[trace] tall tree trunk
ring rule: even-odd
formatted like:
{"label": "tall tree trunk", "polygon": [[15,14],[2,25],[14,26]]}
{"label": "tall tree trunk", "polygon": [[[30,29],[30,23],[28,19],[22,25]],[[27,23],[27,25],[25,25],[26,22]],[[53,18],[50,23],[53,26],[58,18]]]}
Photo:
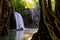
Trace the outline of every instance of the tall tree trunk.
{"label": "tall tree trunk", "polygon": [[52,10],[51,0],[48,0],[48,7],[51,12]]}
{"label": "tall tree trunk", "polygon": [[[60,2],[59,0],[56,0],[56,10],[53,12],[51,8],[52,7],[48,7],[51,6],[49,2],[47,7],[46,0],[39,0],[40,4],[41,13],[40,14],[40,21],[39,25],[40,23],[38,32],[33,35],[32,40],[59,40],[60,38],[60,16],[59,12],[60,10],[57,8],[60,8],[60,4],[59,6]],[[48,1],[50,2],[52,0]],[[59,2],[59,3],[58,4],[58,2]],[[58,14],[59,14],[59,15],[58,16]]]}
{"label": "tall tree trunk", "polygon": [[56,18],[55,16],[56,20],[56,23],[55,21],[56,27],[58,31],[56,32],[55,33],[58,38],[60,38],[60,0],[55,0],[55,6],[56,4],[55,9],[56,12],[55,13]]}
{"label": "tall tree trunk", "polygon": [[12,14],[11,4],[10,6],[10,0],[1,0],[1,4],[0,2],[1,6],[0,7],[1,7],[0,11],[1,9],[0,14],[0,36],[3,36],[8,35],[9,24],[10,20],[9,22],[10,15]]}

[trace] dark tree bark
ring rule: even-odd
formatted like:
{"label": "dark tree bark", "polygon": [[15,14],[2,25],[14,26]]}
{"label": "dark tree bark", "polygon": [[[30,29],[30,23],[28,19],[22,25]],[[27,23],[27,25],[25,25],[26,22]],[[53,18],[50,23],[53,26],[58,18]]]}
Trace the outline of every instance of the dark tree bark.
{"label": "dark tree bark", "polygon": [[[59,15],[60,8],[60,4],[59,6],[60,2],[59,0],[54,1],[56,2],[55,5],[56,3],[55,8],[56,10],[53,12],[51,8],[52,7],[48,7],[52,5],[49,3],[47,4],[49,5],[46,4],[46,0],[39,0],[41,13],[40,12],[40,17],[39,30],[38,29],[37,33],[34,34],[32,38],[32,40],[60,40],[60,13]],[[52,0],[48,1],[49,2],[51,1]]]}
{"label": "dark tree bark", "polygon": [[10,1],[11,0],[0,0],[1,1],[0,6],[0,11],[1,9],[0,14],[0,36],[3,36],[8,35],[8,31],[10,26],[9,27],[10,17],[12,13],[12,11]]}
{"label": "dark tree bark", "polygon": [[51,12],[52,10],[51,0],[48,0],[48,7]]}

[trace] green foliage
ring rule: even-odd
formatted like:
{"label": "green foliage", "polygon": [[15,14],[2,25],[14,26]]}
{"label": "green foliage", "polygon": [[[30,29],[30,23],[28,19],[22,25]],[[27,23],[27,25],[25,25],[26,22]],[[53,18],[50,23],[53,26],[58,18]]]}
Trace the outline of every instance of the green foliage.
{"label": "green foliage", "polygon": [[[31,0],[27,1],[29,0],[11,0],[12,5],[15,9],[16,10],[19,12],[22,12],[23,11],[23,14],[25,12],[24,10],[26,7],[27,8],[32,8],[36,6],[39,10],[39,4],[38,0]],[[28,2],[30,1],[31,1],[32,2]],[[22,11],[21,9],[22,9],[23,9]]]}
{"label": "green foliage", "polygon": [[12,5],[15,9],[16,10],[19,12],[20,12],[20,9],[24,8],[24,2],[23,4],[22,0],[11,0]]}
{"label": "green foliage", "polygon": [[24,0],[25,6],[25,8],[33,8],[35,5],[34,1],[32,0]]}
{"label": "green foliage", "polygon": [[21,13],[23,17],[25,24],[28,24],[29,22],[28,18],[29,19],[27,8],[31,8],[37,6],[38,10],[39,9],[38,2],[34,0],[29,0],[30,1],[32,2],[28,2],[28,0],[26,2],[26,0],[11,0],[11,5],[12,3],[13,8],[15,8],[15,10]]}
{"label": "green foliage", "polygon": [[51,0],[52,10],[53,12],[55,9],[55,0]]}

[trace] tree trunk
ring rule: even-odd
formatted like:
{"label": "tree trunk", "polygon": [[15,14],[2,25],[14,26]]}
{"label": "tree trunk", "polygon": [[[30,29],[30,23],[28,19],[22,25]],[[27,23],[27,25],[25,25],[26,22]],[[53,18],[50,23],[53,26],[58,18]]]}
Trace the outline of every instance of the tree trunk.
{"label": "tree trunk", "polygon": [[9,24],[10,20],[9,19],[12,13],[11,5],[10,4],[10,0],[0,0],[1,1],[0,6],[0,36],[4,36],[8,35]]}
{"label": "tree trunk", "polygon": [[[54,12],[53,12],[51,8],[52,7],[48,7],[51,6],[48,2],[48,6],[46,3],[46,0],[39,0],[41,13],[40,12],[40,17],[39,30],[38,29],[37,33],[34,34],[32,38],[32,40],[59,40],[60,38],[60,20],[59,22],[60,18],[60,13],[59,15],[60,8],[59,10],[60,6],[60,4],[59,6],[60,2],[59,0],[56,0],[56,7],[55,5],[56,9]],[[52,0],[48,1],[50,2]]]}
{"label": "tree trunk", "polygon": [[48,0],[48,7],[51,12],[52,10],[51,0]]}

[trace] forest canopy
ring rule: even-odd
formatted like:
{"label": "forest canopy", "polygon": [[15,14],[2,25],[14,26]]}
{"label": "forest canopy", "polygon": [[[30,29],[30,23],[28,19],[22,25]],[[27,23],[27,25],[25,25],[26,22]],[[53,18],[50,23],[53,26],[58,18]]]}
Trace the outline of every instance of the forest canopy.
{"label": "forest canopy", "polygon": [[34,4],[38,2],[38,0],[11,0],[12,6],[18,8],[16,7],[21,8],[31,8],[35,6],[37,4]]}

